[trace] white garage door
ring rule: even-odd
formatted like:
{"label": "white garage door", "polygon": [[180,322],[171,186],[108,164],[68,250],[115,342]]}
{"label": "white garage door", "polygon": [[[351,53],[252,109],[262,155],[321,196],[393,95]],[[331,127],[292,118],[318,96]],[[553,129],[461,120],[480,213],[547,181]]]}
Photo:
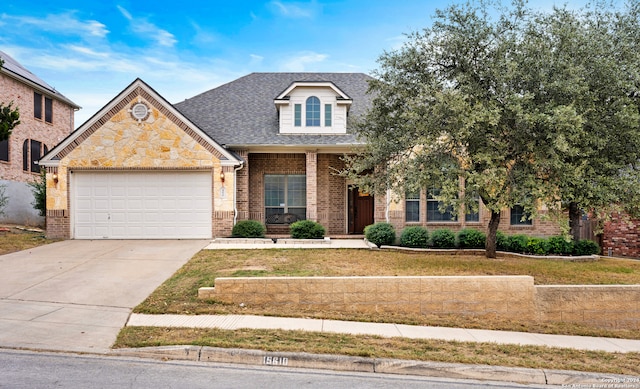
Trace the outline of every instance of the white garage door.
{"label": "white garage door", "polygon": [[171,171],[153,172],[143,172],[74,172],[71,176],[72,202],[74,237],[78,239],[144,239],[211,238],[212,225],[211,172],[189,171],[175,172]]}

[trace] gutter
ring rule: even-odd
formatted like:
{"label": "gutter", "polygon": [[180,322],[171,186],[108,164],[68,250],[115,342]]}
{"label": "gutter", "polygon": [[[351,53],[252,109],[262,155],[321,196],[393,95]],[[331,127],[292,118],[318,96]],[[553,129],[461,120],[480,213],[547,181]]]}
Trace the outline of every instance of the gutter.
{"label": "gutter", "polygon": [[240,165],[235,168],[234,169],[234,179],[233,198],[233,202],[234,212],[233,225],[235,226],[237,222],[238,213],[237,204],[237,175],[238,171],[242,169],[244,166],[244,161],[241,161]]}

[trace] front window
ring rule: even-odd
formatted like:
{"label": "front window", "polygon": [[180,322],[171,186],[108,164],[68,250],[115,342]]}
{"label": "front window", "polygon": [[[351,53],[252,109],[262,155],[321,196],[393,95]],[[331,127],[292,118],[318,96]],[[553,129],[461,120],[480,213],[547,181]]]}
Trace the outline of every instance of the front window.
{"label": "front window", "polygon": [[510,225],[532,225],[532,221],[529,214],[525,210],[523,206],[519,205],[516,205],[511,208],[510,215]]}
{"label": "front window", "polygon": [[420,193],[418,192],[411,193],[407,192],[405,196],[405,222],[420,222]]}
{"label": "front window", "polygon": [[42,102],[43,98],[42,94],[35,92],[34,93],[34,117],[35,119],[39,119],[41,120],[43,116]]}
{"label": "front window", "polygon": [[320,126],[320,100],[314,96],[310,96],[306,101],[306,126],[311,127],[315,127]]}
{"label": "front window", "polygon": [[265,175],[265,215],[267,220],[271,219],[275,220],[278,218],[269,218],[273,215],[280,215],[291,214],[295,215],[297,220],[302,220],[306,219],[306,175]]}
{"label": "front window", "polygon": [[28,139],[23,142],[23,170],[28,172],[39,173],[40,171],[40,167],[37,163],[48,150],[46,144],[36,140]]}
{"label": "front window", "polygon": [[473,194],[472,196],[473,200],[477,205],[476,211],[475,212],[471,209],[467,208],[468,213],[467,211],[465,214],[465,222],[479,222],[479,220],[480,198],[478,194]]}
{"label": "front window", "polygon": [[325,119],[324,124],[325,122],[325,127],[331,127],[332,125],[332,105],[330,104],[325,104]]}
{"label": "front window", "polygon": [[440,193],[440,189],[436,188],[429,188],[427,195],[427,222],[448,222],[457,221],[457,215],[454,210],[452,206],[447,206],[442,213],[440,210],[442,202],[437,200],[436,198]]}
{"label": "front window", "polygon": [[46,123],[53,123],[53,101],[51,98],[44,96],[40,93],[34,91],[34,119],[42,120],[44,114],[44,119]]}

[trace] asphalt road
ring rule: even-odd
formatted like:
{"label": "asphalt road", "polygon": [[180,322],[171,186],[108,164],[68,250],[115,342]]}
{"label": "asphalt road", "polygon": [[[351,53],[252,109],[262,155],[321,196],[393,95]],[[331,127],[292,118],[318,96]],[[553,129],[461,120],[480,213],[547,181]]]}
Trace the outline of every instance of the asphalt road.
{"label": "asphalt road", "polygon": [[522,385],[422,377],[338,372],[331,371],[278,368],[264,368],[195,362],[167,362],[118,357],[110,357],[57,353],[59,354],[0,349],[0,388],[157,388],[205,388],[210,389],[227,388],[348,388],[352,389],[367,388],[440,388],[462,389],[481,388],[542,388],[542,386],[526,386]]}

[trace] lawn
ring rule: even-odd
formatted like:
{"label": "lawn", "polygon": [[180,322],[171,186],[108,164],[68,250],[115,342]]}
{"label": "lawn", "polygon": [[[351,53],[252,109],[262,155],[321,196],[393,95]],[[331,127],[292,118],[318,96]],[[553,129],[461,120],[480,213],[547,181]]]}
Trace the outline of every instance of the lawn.
{"label": "lawn", "polygon": [[29,231],[11,226],[5,228],[9,230],[9,231],[0,232],[0,255],[7,254],[13,252],[24,250],[50,243],[57,241],[55,240],[45,238],[44,233],[39,231]]}
{"label": "lawn", "polygon": [[290,317],[306,317],[345,320],[387,322],[407,324],[507,330],[561,334],[602,336],[640,339],[640,333],[623,330],[604,330],[581,325],[562,323],[541,323],[526,321],[510,321],[498,319],[476,319],[467,317],[380,313],[374,317],[364,314],[327,311],[309,311],[293,310],[285,306],[238,306],[197,299],[197,289],[204,286],[213,286],[216,277],[257,276],[402,276],[429,275],[441,276],[456,275],[532,275],[538,285],[569,284],[640,284],[640,261],[603,258],[597,261],[581,262],[534,259],[510,256],[496,259],[488,259],[483,256],[445,255],[387,250],[330,250],[292,249],[288,250],[203,250],[194,257],[136,308],[135,312],[153,314],[249,314]]}
{"label": "lawn", "polygon": [[[577,335],[603,336],[640,339],[638,331],[608,330],[564,323],[543,323],[449,316],[445,317],[403,314],[378,314],[374,317],[328,311],[295,311],[286,307],[254,306],[242,307],[197,299],[198,287],[213,286],[216,277],[253,276],[327,276],[500,275],[532,275],[536,284],[640,284],[640,261],[604,258],[591,262],[577,262],[533,259],[509,256],[496,259],[487,259],[482,256],[445,255],[387,250],[299,250],[249,250],[201,251],[135,309],[138,313],[161,314],[247,314],[403,323],[407,324],[463,327]],[[542,347],[441,341],[292,331],[260,330],[235,330],[133,327],[124,327],[113,347],[141,347],[167,345],[194,345],[235,348],[257,349],[269,351],[323,353],[382,358],[390,358],[537,368],[602,372],[636,375],[640,373],[640,353],[623,354]]]}

